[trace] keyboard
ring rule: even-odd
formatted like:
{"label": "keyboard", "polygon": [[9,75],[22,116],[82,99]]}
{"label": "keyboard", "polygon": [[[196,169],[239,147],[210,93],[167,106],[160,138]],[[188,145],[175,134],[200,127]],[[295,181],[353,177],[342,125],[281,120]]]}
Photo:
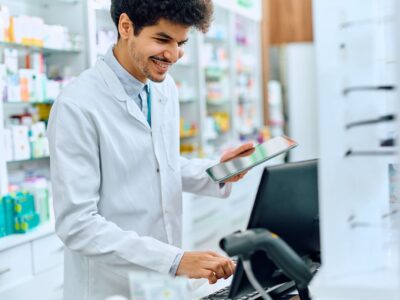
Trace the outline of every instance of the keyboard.
{"label": "keyboard", "polygon": [[[221,299],[228,300],[253,300],[260,299],[261,296],[260,296],[259,292],[255,291],[249,292],[248,294],[244,295],[240,295],[236,297],[232,298],[228,298],[229,293],[229,289],[230,287],[228,286],[213,293],[200,299],[203,300],[223,300]],[[274,295],[278,296],[284,292],[289,292],[289,291],[294,289],[296,284],[292,281],[291,281],[272,287],[264,287],[264,290],[268,293],[275,299]]]}

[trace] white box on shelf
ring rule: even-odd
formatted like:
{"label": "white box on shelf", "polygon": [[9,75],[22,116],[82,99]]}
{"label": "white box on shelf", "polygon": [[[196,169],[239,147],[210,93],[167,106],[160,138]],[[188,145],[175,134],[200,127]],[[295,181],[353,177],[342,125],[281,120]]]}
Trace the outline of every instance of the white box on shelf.
{"label": "white box on shelf", "polygon": [[5,41],[9,39],[9,35],[10,19],[10,12],[8,7],[4,5],[0,5],[0,41]]}
{"label": "white box on shelf", "polygon": [[4,63],[6,66],[7,75],[8,74],[16,74],[18,71],[18,51],[17,49],[13,49],[5,48],[4,51]]}
{"label": "white box on shelf", "polygon": [[37,122],[33,124],[32,124],[30,128],[31,132],[31,138],[34,139],[35,139],[46,136],[46,130],[45,123],[43,122]]}
{"label": "white box on shelf", "polygon": [[28,132],[29,130],[28,126],[20,125],[15,125],[11,127],[13,144],[13,148],[14,158],[16,160],[21,160],[28,159],[32,156],[31,155]]}
{"label": "white box on shelf", "polygon": [[5,128],[3,132],[4,136],[5,152],[5,160],[7,161],[11,161],[14,159],[13,154],[13,148],[12,133],[10,129],[6,128]]}

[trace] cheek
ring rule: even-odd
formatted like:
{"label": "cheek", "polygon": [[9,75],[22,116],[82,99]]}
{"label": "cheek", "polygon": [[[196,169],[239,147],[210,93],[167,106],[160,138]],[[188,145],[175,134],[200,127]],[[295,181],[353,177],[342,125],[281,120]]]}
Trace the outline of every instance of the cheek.
{"label": "cheek", "polygon": [[165,51],[166,51],[166,47],[162,45],[154,44],[151,45],[149,45],[144,52],[144,54],[145,52],[147,57],[155,56],[158,57],[162,57]]}
{"label": "cheek", "polygon": [[136,45],[133,41],[129,41],[128,44],[128,54],[131,59],[131,60],[136,61],[138,59],[140,52],[136,46]]}

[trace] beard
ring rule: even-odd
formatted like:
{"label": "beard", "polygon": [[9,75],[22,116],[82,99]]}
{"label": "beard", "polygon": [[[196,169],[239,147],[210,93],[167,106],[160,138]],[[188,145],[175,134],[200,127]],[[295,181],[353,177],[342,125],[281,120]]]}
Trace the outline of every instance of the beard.
{"label": "beard", "polygon": [[158,77],[153,76],[150,70],[150,65],[151,61],[150,57],[147,57],[143,55],[138,51],[138,47],[136,43],[133,42],[129,47],[129,55],[133,63],[144,76],[150,80],[154,82],[159,83],[164,81],[166,77],[166,74],[161,77],[161,75]]}

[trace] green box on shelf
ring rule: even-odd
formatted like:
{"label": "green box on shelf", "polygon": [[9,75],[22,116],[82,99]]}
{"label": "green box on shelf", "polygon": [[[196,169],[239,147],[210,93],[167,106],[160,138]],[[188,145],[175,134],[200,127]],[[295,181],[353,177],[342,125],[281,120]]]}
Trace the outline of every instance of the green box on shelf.
{"label": "green box on shelf", "polygon": [[21,216],[35,212],[35,210],[34,197],[30,194],[26,192],[17,192],[10,195],[14,197],[14,208],[15,216]]}
{"label": "green box on shelf", "polygon": [[49,221],[50,217],[49,206],[49,196],[48,189],[40,188],[42,189],[37,188],[34,194],[35,206],[35,210],[40,216],[41,223],[45,223],[45,222]]}
{"label": "green box on shelf", "polygon": [[15,217],[15,219],[14,228],[16,233],[25,233],[31,230],[39,225],[40,221],[40,219],[39,215],[35,212],[21,216]]}
{"label": "green box on shelf", "polygon": [[238,5],[244,8],[252,8],[254,5],[255,4],[253,0],[237,0]]}
{"label": "green box on shelf", "polygon": [[2,198],[3,202],[4,213],[5,219],[5,229],[6,235],[9,235],[14,233],[14,219],[15,215],[14,210],[14,199],[11,195],[7,195]]}
{"label": "green box on shelf", "polygon": [[0,237],[2,237],[6,235],[6,227],[5,229],[6,224],[5,215],[5,210],[3,202],[4,202],[2,197],[0,197]]}

